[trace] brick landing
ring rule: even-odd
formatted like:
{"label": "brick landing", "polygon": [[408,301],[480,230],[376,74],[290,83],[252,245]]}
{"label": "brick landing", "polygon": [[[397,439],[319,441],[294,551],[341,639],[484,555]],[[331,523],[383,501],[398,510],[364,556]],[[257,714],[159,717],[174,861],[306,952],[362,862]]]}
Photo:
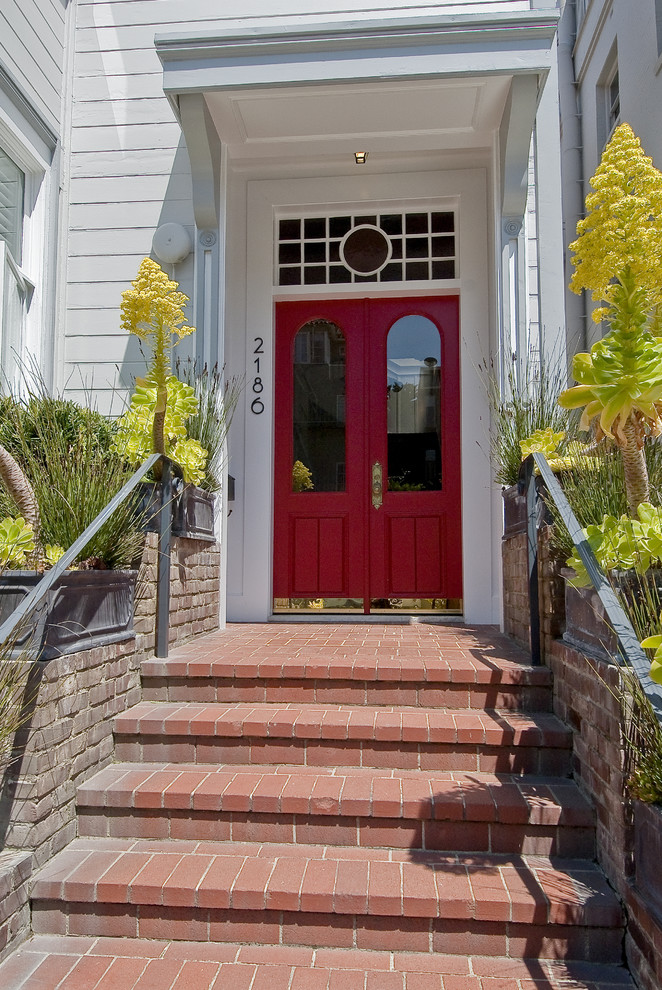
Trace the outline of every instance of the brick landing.
{"label": "brick landing", "polygon": [[238,625],[175,650],[167,661],[149,659],[142,666],[143,701],[114,720],[116,762],[78,788],[79,837],[35,876],[32,892],[33,939],[0,968],[1,990],[370,990],[613,990],[632,986],[622,964],[623,917],[620,905],[594,863],[594,815],[571,779],[571,732],[551,712],[551,675],[493,630],[422,624],[288,624]]}

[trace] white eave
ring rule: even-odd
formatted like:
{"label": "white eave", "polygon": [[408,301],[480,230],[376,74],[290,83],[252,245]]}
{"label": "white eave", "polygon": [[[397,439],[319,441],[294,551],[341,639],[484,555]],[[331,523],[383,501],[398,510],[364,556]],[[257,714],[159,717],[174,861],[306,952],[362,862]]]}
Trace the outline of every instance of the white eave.
{"label": "white eave", "polygon": [[353,19],[334,22],[285,17],[279,27],[232,22],[218,32],[158,34],[154,42],[164,69],[163,87],[181,121],[190,153],[197,158],[195,146],[207,140],[211,124],[234,162],[301,156],[323,159],[348,154],[360,137],[376,156],[488,149],[498,145],[506,186],[502,205],[510,215],[522,211],[529,144],[541,88],[550,68],[559,12],[549,9],[512,13]]}

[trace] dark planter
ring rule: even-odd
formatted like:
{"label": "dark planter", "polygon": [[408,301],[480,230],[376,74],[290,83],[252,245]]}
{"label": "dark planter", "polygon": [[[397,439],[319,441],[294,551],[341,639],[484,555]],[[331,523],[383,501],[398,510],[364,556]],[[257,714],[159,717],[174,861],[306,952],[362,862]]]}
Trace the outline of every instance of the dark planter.
{"label": "dark planter", "polygon": [[[617,638],[606,617],[603,606],[597,593],[593,587],[573,588],[566,580],[565,595],[565,630],[563,638],[567,643],[583,652],[601,659],[610,659],[617,653]],[[573,572],[569,569],[564,569],[564,577],[572,577]]]}
{"label": "dark planter", "polygon": [[645,901],[652,907],[657,915],[662,919],[662,872],[659,867],[662,862],[662,806],[647,804],[637,800],[634,804],[635,885]]}
{"label": "dark planter", "polygon": [[[214,494],[190,484],[185,484],[179,493],[175,493],[173,500],[173,509],[172,532],[174,536],[211,542],[215,542],[214,514],[215,498]],[[146,530],[152,532],[158,531],[159,492],[154,484],[144,482],[142,507],[146,520]]]}
{"label": "dark planter", "polygon": [[[63,655],[134,638],[133,623],[135,590],[137,571],[117,570],[66,571],[48,595],[45,602],[30,621],[29,627],[14,645],[13,656],[27,648],[45,661]],[[41,578],[35,571],[5,571],[0,578],[0,622],[4,621]]]}
{"label": "dark planter", "polygon": [[[527,531],[527,518],[526,495],[520,492],[519,485],[513,485],[502,489],[502,495],[504,511],[504,538],[506,539]],[[539,501],[540,522],[550,522],[551,518],[545,505]],[[546,492],[545,486],[542,478],[536,476],[535,483],[538,494]]]}
{"label": "dark planter", "polygon": [[526,497],[520,493],[517,485],[513,485],[509,487],[502,489],[502,494],[504,514],[504,539],[510,538],[518,534],[526,532],[527,528]]}
{"label": "dark planter", "polygon": [[[565,641],[583,651],[602,659],[612,659],[617,653],[617,638],[611,626],[597,592],[592,586],[584,588],[573,588],[566,582],[565,596],[566,614],[566,630],[563,637]],[[633,571],[611,571],[610,582],[621,598],[636,605],[642,594],[642,583],[645,579],[650,586],[654,601],[662,602],[662,569],[656,568],[646,573],[645,578],[638,575]],[[567,578],[571,578],[575,572],[566,567],[561,573]]]}

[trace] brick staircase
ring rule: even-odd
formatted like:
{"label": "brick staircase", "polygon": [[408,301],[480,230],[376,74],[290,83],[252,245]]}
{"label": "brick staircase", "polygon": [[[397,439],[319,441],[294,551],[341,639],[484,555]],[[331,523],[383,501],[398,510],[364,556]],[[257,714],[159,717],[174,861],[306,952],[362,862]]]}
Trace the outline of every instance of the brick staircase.
{"label": "brick staircase", "polygon": [[[143,663],[144,701],[115,720],[116,762],[94,776],[78,792],[79,838],[42,869],[33,886],[33,928],[38,937],[24,951],[35,987],[207,990],[526,990],[631,987],[622,963],[623,917],[617,900],[594,862],[594,814],[570,779],[571,732],[551,714],[550,671],[529,666],[525,655],[493,632],[422,623],[409,625],[239,625],[176,650],[169,660]],[[32,988],[18,955],[9,961],[20,976],[2,986]],[[102,974],[85,983],[86,971]]]}

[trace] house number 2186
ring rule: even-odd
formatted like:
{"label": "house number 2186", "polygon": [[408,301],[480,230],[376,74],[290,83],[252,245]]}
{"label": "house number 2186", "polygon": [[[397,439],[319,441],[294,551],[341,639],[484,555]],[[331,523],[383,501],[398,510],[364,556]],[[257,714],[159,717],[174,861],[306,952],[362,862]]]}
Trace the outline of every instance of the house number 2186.
{"label": "house number 2186", "polygon": [[264,403],[260,397],[264,387],[260,373],[261,363],[261,357],[264,353],[263,347],[264,343],[263,338],[259,337],[254,338],[255,347],[253,353],[254,355],[255,375],[252,381],[252,391],[255,395],[250,406],[252,413],[259,415],[263,413],[265,408]]}

